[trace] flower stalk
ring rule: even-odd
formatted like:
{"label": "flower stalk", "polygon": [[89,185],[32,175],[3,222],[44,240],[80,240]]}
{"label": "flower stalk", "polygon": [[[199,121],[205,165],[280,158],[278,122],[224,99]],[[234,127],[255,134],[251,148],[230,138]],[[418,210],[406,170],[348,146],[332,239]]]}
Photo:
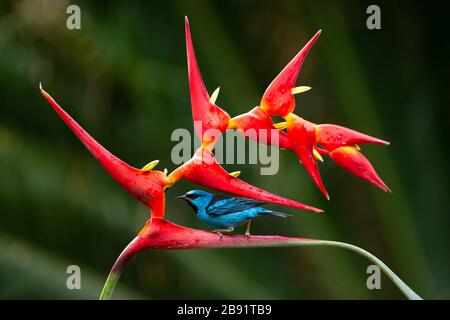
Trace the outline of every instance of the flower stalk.
{"label": "flower stalk", "polygon": [[409,300],[421,300],[422,298],[417,294],[386,265],[378,258],[367,251],[356,246],[342,242],[278,236],[266,236],[224,235],[221,237],[215,233],[211,232],[184,227],[174,224],[166,220],[153,218],[149,220],[141,231],[122,252],[114,264],[101,292],[100,299],[105,300],[112,298],[113,291],[126,265],[136,254],[145,249],[161,249],[170,250],[216,248],[244,248],[297,247],[310,246],[343,248],[364,256],[373,263],[379,266],[386,275]]}

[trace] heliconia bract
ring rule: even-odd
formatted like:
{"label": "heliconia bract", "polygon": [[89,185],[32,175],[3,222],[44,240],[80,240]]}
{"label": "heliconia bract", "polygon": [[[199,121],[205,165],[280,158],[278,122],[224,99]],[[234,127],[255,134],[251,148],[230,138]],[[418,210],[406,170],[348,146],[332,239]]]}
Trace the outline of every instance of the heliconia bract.
{"label": "heliconia bract", "polygon": [[228,127],[228,122],[231,116],[211,101],[211,99],[205,87],[198,65],[192,41],[188,19],[186,16],[185,21],[186,44],[188,67],[188,74],[191,103],[191,107],[194,124],[200,124],[200,126],[195,128],[198,135],[204,146],[211,144],[214,145],[215,140],[217,139],[215,131],[224,132]]}
{"label": "heliconia bract", "polygon": [[300,209],[309,210],[315,212],[322,212],[322,210],[285,198],[276,195],[259,188],[253,186],[229,174],[217,161],[214,155],[211,151],[204,148],[198,148],[192,159],[180,166],[169,175],[169,179],[174,183],[182,178],[186,179],[196,184],[209,188],[226,192],[240,196],[291,207]]}
{"label": "heliconia bract", "polygon": [[295,97],[292,91],[294,88],[302,65],[311,48],[321,33],[320,29],[313,37],[287,65],[270,84],[263,95],[259,106],[271,116],[277,115],[283,117],[294,111],[295,105]]}
{"label": "heliconia bract", "polygon": [[130,166],[120,159],[112,154],[101,145],[84,130],[69,114],[65,112],[51,96],[41,87],[41,92],[44,97],[67,125],[92,154],[102,165],[109,174],[131,194],[138,200],[146,205],[150,208],[152,216],[157,217],[164,217],[165,203],[165,195],[164,190],[170,183],[170,182],[165,172],[154,170],[140,170]]}

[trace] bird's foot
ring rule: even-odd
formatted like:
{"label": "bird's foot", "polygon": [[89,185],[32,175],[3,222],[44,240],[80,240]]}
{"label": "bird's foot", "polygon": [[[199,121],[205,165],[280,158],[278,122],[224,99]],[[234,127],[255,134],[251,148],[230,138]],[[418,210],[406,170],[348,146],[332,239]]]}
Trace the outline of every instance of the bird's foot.
{"label": "bird's foot", "polygon": [[247,226],[246,230],[245,235],[247,238],[247,240],[249,240],[251,235],[250,232],[251,220],[249,220],[247,224]]}
{"label": "bird's foot", "polygon": [[232,227],[231,227],[227,229],[217,229],[212,231],[220,236],[220,239],[222,242],[223,238],[223,233],[221,232],[231,232],[235,229]]}
{"label": "bird's foot", "polygon": [[221,232],[214,230],[213,232],[219,235],[220,239],[221,242],[223,239],[223,234]]}

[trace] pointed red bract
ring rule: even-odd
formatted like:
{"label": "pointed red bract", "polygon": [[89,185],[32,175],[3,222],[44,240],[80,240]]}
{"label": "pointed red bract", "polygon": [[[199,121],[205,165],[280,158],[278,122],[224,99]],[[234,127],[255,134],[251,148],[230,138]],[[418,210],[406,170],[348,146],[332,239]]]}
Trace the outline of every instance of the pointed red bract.
{"label": "pointed red bract", "polygon": [[170,174],[169,178],[173,183],[182,178],[186,179],[194,183],[208,188],[222,191],[236,195],[295,208],[307,210],[315,212],[322,212],[322,210],[276,195],[259,188],[253,186],[237,178],[230,175],[217,161],[213,153],[207,149],[199,148],[194,155],[191,160],[185,163]]}
{"label": "pointed red bract", "polygon": [[336,149],[329,153],[334,162],[346,170],[363,179],[373,184],[379,188],[385,191],[391,191],[388,187],[382,180],[378,175],[373,167],[366,157],[354,147],[344,146]]}
{"label": "pointed red bract", "polygon": [[189,228],[177,225],[162,219],[150,219],[146,224],[138,236],[148,243],[146,248],[151,249],[156,249],[160,248],[169,249],[188,249],[205,248],[236,247],[254,247],[259,245],[263,246],[272,243],[292,240],[299,241],[318,241],[318,240],[303,238],[293,238],[281,236],[263,236],[253,235],[249,237],[242,235],[231,235],[223,234],[222,238],[217,233]]}
{"label": "pointed red bract", "polygon": [[172,223],[166,220],[157,218],[153,218],[148,220],[144,227],[138,234],[121,253],[111,269],[111,273],[119,276],[128,262],[140,252],[147,249],[161,249],[170,250],[189,249],[212,248],[235,248],[270,247],[270,246],[284,243],[288,244],[293,241],[312,242],[320,241],[315,239],[287,237],[283,236],[261,236],[253,235],[249,237],[242,235],[226,235],[220,236],[216,233],[184,227]]}
{"label": "pointed red bract", "polygon": [[293,111],[295,107],[295,98],[291,91],[294,87],[302,65],[308,53],[315,42],[322,32],[319,30],[313,37],[277,76],[268,87],[263,95],[260,105],[262,109],[271,115],[285,116]]}
{"label": "pointed red bract", "polygon": [[153,170],[149,171],[142,171],[130,166],[120,159],[112,154],[87,133],[69,114],[65,112],[49,94],[41,88],[41,92],[44,97],[67,125],[92,154],[102,165],[109,174],[131,194],[139,201],[150,207],[152,216],[157,217],[164,217],[165,199],[164,188],[169,182],[166,174],[160,171]]}
{"label": "pointed red bract", "polygon": [[228,122],[230,118],[227,112],[226,112],[216,105],[210,102],[210,97],[205,87],[198,65],[191,37],[189,22],[186,16],[185,21],[186,44],[188,67],[188,75],[190,92],[192,115],[194,124],[200,123],[200,126],[195,126],[196,132],[203,144],[208,144],[213,142],[217,139],[215,132],[209,130],[212,129],[218,130],[221,132],[225,131],[228,127]]}
{"label": "pointed red bract", "polygon": [[[274,130],[274,124],[269,114],[268,114],[259,107],[255,107],[254,109],[244,114],[232,118],[229,122],[229,129],[235,129],[244,136],[260,143],[262,143],[276,146],[282,149],[291,149],[291,145],[288,137],[286,133],[280,130]],[[278,137],[274,137],[275,133]]]}
{"label": "pointed red bract", "polygon": [[389,142],[370,136],[348,128],[336,125],[330,124],[321,124],[316,126],[316,136],[317,142],[330,151],[342,146],[350,146],[360,144],[364,144],[368,143],[373,144],[381,144],[388,145]]}
{"label": "pointed red bract", "polygon": [[293,149],[308,173],[326,198],[329,200],[330,198],[325,188],[320,175],[317,163],[313,154],[313,149],[316,145],[315,136],[315,125],[291,113],[287,118],[288,126],[287,125],[288,136]]}

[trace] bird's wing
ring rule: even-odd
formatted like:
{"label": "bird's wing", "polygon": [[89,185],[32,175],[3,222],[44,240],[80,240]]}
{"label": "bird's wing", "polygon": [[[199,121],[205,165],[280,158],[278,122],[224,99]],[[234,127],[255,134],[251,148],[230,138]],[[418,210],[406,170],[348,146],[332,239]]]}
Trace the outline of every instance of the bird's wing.
{"label": "bird's wing", "polygon": [[241,198],[219,195],[215,195],[209,204],[206,208],[207,213],[212,216],[219,216],[229,214],[246,210],[254,207],[258,207],[263,205],[267,203],[261,201],[245,198]]}

